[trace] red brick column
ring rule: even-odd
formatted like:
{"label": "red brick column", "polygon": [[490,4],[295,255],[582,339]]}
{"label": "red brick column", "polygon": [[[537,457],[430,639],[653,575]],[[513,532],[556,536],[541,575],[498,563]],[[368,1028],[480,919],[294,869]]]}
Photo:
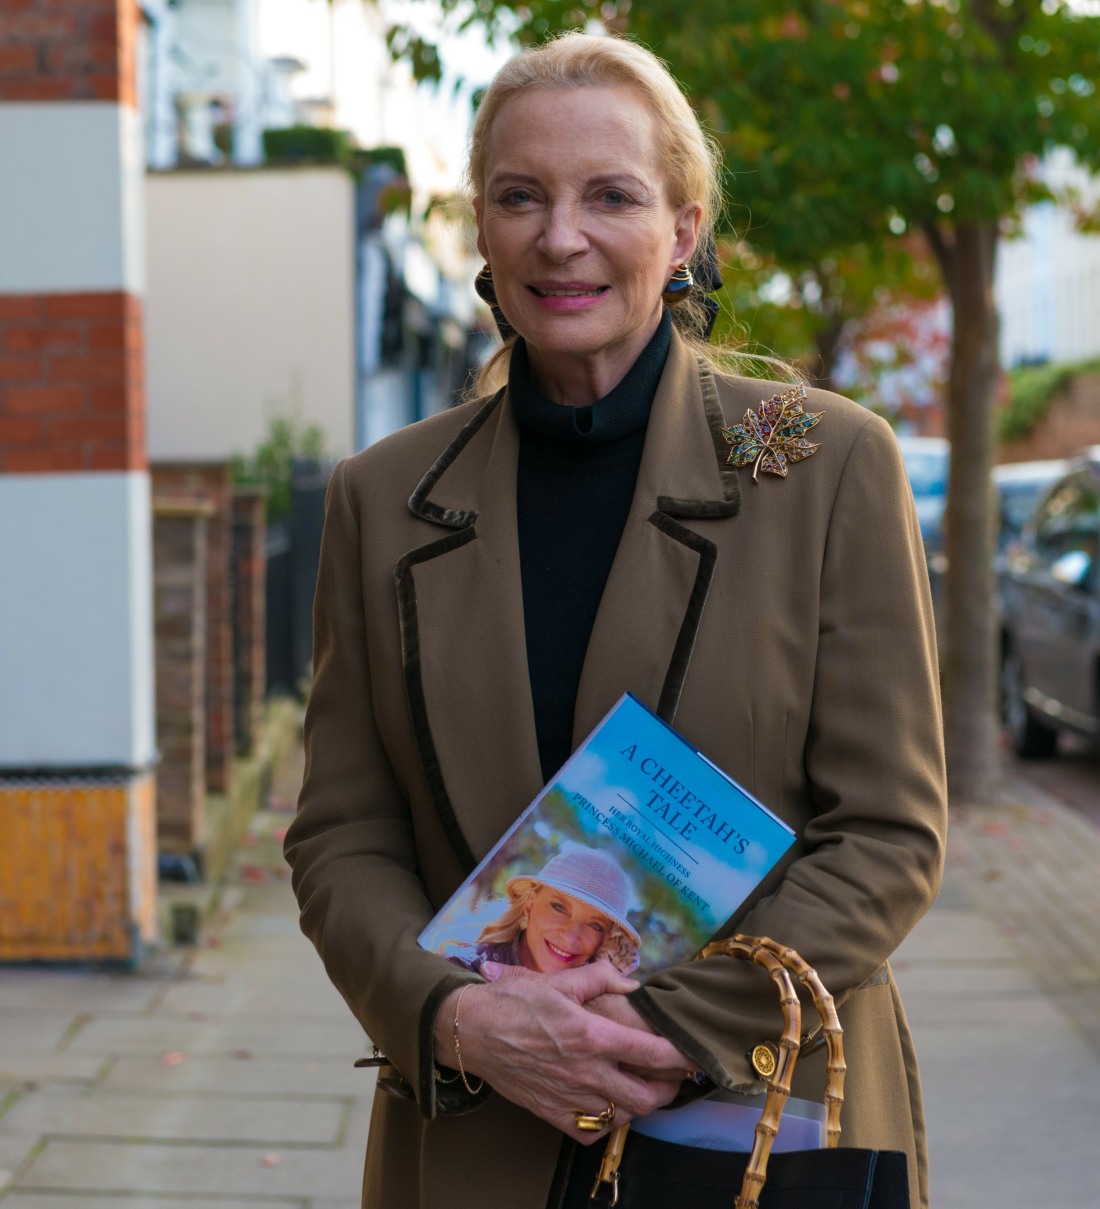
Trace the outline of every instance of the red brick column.
{"label": "red brick column", "polygon": [[157,844],[161,851],[192,854],[203,848],[206,787],[206,731],[205,722],[206,670],[207,523],[215,509],[208,501],[154,500],[154,563],[156,640],[157,737],[161,760],[158,770]]}
{"label": "red brick column", "polygon": [[140,15],[137,0],[5,0],[0,6],[0,101],[62,101],[85,100],[114,101],[137,108],[135,59]]}
{"label": "red brick column", "polygon": [[0,643],[0,960],[111,958],[135,961],[156,930],[155,756],[151,526],[143,389],[143,140],[136,99],[136,57],[140,17],[137,0],[0,0],[0,514],[17,522],[0,526],[0,626],[13,641]]}
{"label": "red brick column", "polygon": [[62,471],[147,469],[140,299],[120,291],[99,293],[0,295],[0,473],[37,473]]}
{"label": "red brick column", "polygon": [[236,749],[234,733],[233,614],[231,567],[233,491],[229,466],[223,463],[158,463],[152,466],[154,495],[160,501],[205,499],[213,508],[208,522],[206,612],[207,639],[206,710],[206,785],[212,792],[228,792],[232,784],[233,761]]}

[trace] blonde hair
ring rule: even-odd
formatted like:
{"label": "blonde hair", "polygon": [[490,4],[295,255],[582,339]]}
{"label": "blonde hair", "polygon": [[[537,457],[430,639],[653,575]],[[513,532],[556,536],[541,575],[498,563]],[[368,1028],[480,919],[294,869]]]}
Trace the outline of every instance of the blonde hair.
{"label": "blonde hair", "polygon": [[[653,119],[660,156],[666,176],[670,204],[677,207],[693,201],[701,207],[701,232],[715,223],[722,205],[720,178],[721,153],[716,142],[704,132],[693,109],[663,62],[639,44],[618,36],[568,32],[513,57],[502,67],[482,97],[472,129],[465,183],[471,200],[480,201],[484,186],[488,143],[495,119],[511,99],[528,89],[626,86],[640,95]],[[484,365],[474,389],[479,394],[489,393],[504,383],[513,338]],[[687,326],[703,326],[706,314],[698,301],[690,297],[677,307],[690,312]],[[705,341],[692,341],[703,351]]]}

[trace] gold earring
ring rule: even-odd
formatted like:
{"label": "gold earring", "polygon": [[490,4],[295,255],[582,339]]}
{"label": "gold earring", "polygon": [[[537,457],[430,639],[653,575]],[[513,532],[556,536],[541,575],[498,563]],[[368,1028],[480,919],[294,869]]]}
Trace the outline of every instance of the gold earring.
{"label": "gold earring", "polygon": [[476,292],[491,308],[498,305],[492,273],[490,266],[486,263],[474,279],[474,287]]}
{"label": "gold earring", "polygon": [[521,918],[519,926],[521,931],[523,931],[527,929],[529,921],[529,917],[525,915]]}
{"label": "gold earring", "polygon": [[675,271],[663,291],[663,298],[671,306],[683,300],[687,296],[694,284],[694,280],[688,263],[683,263]]}

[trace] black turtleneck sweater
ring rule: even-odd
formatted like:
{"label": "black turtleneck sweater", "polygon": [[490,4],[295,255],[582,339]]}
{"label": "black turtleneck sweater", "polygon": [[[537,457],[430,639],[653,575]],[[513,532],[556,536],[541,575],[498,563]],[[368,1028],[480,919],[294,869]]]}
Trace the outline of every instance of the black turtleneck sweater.
{"label": "black turtleneck sweater", "polygon": [[575,408],[548,401],[535,386],[524,341],[516,343],[509,366],[509,395],[521,433],[517,489],[517,515],[527,656],[542,774],[547,782],[571,753],[575,704],[585,655],[603,590],[625,525],[635,487],[651,405],[665,364],[671,339],[671,318],[667,308],[655,334],[620,384],[592,406]]}

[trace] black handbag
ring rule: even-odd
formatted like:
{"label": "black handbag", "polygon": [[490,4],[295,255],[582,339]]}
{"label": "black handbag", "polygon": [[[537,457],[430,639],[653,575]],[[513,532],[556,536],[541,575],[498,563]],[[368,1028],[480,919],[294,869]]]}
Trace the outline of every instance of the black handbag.
{"label": "black handbag", "polygon": [[[635,1133],[625,1125],[613,1131],[602,1154],[598,1147],[578,1148],[562,1209],[731,1209],[813,1209],[910,1209],[907,1158],[903,1152],[838,1147],[845,1070],[841,1029],[833,1001],[813,969],[793,951],[767,939],[737,936],[710,944],[698,956],[702,958],[722,954],[752,961],[766,969],[778,989],[785,1025],[779,1044],[755,1052],[753,1064],[769,1078],[764,1106],[750,1154],[712,1150],[673,1143]],[[821,1018],[828,1059],[826,1148],[771,1154],[772,1145],[787,1098],[801,1042],[801,1010],[790,972],[810,991]]]}

